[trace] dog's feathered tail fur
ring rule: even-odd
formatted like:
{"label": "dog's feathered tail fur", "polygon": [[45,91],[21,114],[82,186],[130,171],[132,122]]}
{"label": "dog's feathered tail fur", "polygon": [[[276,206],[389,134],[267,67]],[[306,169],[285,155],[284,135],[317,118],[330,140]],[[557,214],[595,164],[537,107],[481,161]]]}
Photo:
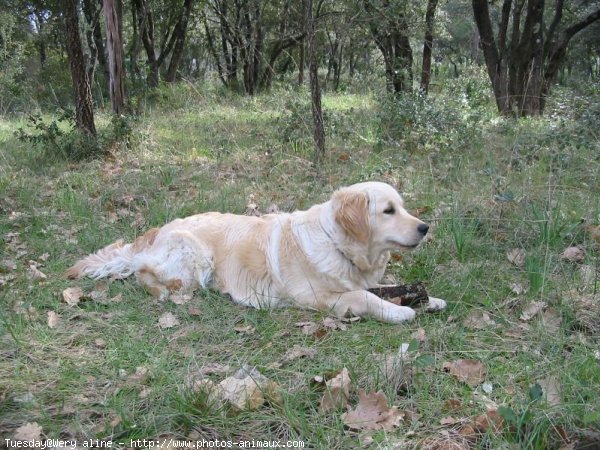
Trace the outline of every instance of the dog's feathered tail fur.
{"label": "dog's feathered tail fur", "polygon": [[74,279],[86,276],[96,279],[107,277],[120,278],[125,278],[129,276],[134,272],[133,264],[133,258],[135,251],[133,244],[124,244],[123,240],[119,240],[114,243],[82,259],[66,271],[66,276],[70,279]]}

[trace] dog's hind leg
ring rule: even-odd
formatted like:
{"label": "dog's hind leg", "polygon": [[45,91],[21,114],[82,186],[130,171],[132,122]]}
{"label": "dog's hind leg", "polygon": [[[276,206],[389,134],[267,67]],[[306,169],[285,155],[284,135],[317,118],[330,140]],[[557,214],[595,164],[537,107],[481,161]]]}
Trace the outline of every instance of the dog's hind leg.
{"label": "dog's hind leg", "polygon": [[136,279],[153,295],[159,298],[167,298],[170,292],[177,291],[190,292],[200,287],[205,287],[211,279],[214,266],[211,253],[209,247],[186,231],[174,231],[164,236],[159,236],[153,246],[144,253],[139,255],[138,265],[140,269],[136,272]]}

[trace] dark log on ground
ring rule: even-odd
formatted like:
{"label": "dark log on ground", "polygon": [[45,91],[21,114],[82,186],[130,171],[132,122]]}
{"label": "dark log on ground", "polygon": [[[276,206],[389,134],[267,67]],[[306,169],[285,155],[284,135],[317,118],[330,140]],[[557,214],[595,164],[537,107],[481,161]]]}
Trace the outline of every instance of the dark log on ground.
{"label": "dark log on ground", "polygon": [[387,286],[370,289],[368,291],[380,297],[398,305],[414,307],[423,305],[428,303],[428,295],[425,286],[421,283],[414,283],[412,284],[404,284]]}

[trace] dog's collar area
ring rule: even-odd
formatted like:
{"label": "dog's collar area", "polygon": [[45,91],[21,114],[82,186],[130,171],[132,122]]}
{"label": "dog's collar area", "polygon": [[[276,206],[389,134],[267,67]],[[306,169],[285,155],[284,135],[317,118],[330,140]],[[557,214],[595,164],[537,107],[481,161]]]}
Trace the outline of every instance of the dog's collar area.
{"label": "dog's collar area", "polygon": [[351,264],[353,268],[357,269],[358,271],[362,273],[362,268],[361,270],[360,266],[355,263],[354,259],[349,256],[341,249],[339,247],[337,243],[333,238],[332,236],[325,227],[321,224],[321,227],[326,236],[327,236],[332,243],[336,251],[345,259]]}

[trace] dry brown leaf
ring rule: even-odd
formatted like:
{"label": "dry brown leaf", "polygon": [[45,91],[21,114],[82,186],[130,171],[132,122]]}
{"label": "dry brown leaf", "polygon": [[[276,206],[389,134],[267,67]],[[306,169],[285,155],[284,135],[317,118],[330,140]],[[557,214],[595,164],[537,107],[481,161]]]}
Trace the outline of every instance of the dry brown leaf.
{"label": "dry brown leaf", "polygon": [[320,406],[319,408],[320,412],[325,412],[334,409],[345,407],[348,403],[351,387],[351,381],[348,370],[344,367],[341,372],[334,377],[325,382],[325,391],[320,400]]}
{"label": "dry brown leaf", "polygon": [[562,318],[558,312],[553,308],[548,308],[543,312],[542,316],[543,320],[546,330],[550,333],[554,333],[558,331],[562,322]]}
{"label": "dry brown leaf", "polygon": [[334,330],[338,329],[344,331],[347,329],[347,326],[339,320],[330,317],[326,317],[323,321],[323,325],[325,328]]}
{"label": "dry brown leaf", "polygon": [[493,409],[489,409],[486,413],[478,416],[474,418],[473,424],[476,431],[482,434],[486,434],[491,427],[494,432],[501,431],[503,424],[503,420],[502,418],[495,408]]}
{"label": "dry brown leaf", "polygon": [[135,373],[131,375],[128,379],[128,382],[132,384],[143,384],[148,379],[149,375],[149,370],[147,367],[141,366],[137,366],[136,369]]}
{"label": "dry brown leaf", "polygon": [[71,287],[63,290],[62,295],[64,301],[70,306],[76,306],[84,294],[80,287]]}
{"label": "dry brown leaf", "polygon": [[440,420],[440,425],[444,426],[448,425],[452,425],[458,422],[459,421],[455,418],[450,416],[446,417],[445,417]]}
{"label": "dry brown leaf", "polygon": [[243,334],[252,334],[255,332],[255,328],[253,326],[249,325],[236,325],[238,326],[234,326],[234,330],[236,333]]}
{"label": "dry brown leaf", "polygon": [[13,437],[14,440],[27,441],[39,441],[41,437],[42,431],[42,427],[35,422],[30,422],[17,428]]}
{"label": "dry brown leaf", "polygon": [[158,325],[161,329],[166,329],[174,327],[180,325],[180,323],[176,316],[175,316],[170,312],[166,312],[159,318]]}
{"label": "dry brown leaf", "polygon": [[532,302],[525,308],[520,316],[520,320],[526,321],[530,321],[530,320],[541,312],[547,306],[545,302],[541,301]]}
{"label": "dry brown leaf", "polygon": [[314,337],[319,340],[327,334],[327,330],[320,325],[314,322],[299,322],[294,325],[301,328],[303,334]]}
{"label": "dry brown leaf", "polygon": [[199,373],[203,376],[214,374],[224,374],[232,370],[231,366],[218,363],[208,363],[200,368]]}
{"label": "dry brown leaf", "polygon": [[193,306],[189,306],[191,307],[188,307],[188,314],[192,316],[200,316],[201,314],[201,310],[198,308]]}
{"label": "dry brown leaf", "polygon": [[47,276],[37,268],[35,264],[30,264],[27,273],[28,278],[32,281],[41,282],[45,281],[47,280]]}
{"label": "dry brown leaf", "polygon": [[264,404],[267,399],[280,404],[281,398],[278,385],[261,374],[253,367],[241,367],[234,375],[223,380],[217,386],[218,396],[239,411],[246,410],[253,410],[257,409]]}
{"label": "dry brown leaf", "polygon": [[460,381],[464,382],[470,385],[475,386],[481,383],[485,380],[486,372],[485,368],[481,362],[469,359],[461,359],[450,362],[443,362],[443,370],[454,376]]}
{"label": "dry brown leaf", "polygon": [[48,311],[47,316],[48,314],[48,317],[47,324],[49,328],[53,329],[57,327],[60,321],[60,316],[54,311]]}
{"label": "dry brown leaf", "polygon": [[192,295],[188,294],[171,294],[170,296],[170,300],[174,303],[178,305],[183,305],[187,303],[192,299]]}
{"label": "dry brown leaf", "polygon": [[463,321],[463,326],[474,329],[484,329],[494,327],[497,325],[487,312],[483,311],[479,311],[473,310]]}
{"label": "dry brown leaf", "polygon": [[395,407],[389,408],[385,395],[381,392],[366,394],[363,390],[359,390],[359,401],[355,408],[342,415],[342,419],[345,425],[354,430],[380,430],[391,431],[398,426],[405,416],[404,412],[400,411]]}
{"label": "dry brown leaf", "polygon": [[571,262],[577,263],[582,262],[585,258],[585,250],[581,247],[577,246],[573,246],[565,249],[561,255],[561,258],[567,260]]}
{"label": "dry brown leaf", "polygon": [[519,295],[524,294],[528,292],[528,290],[523,284],[519,283],[511,283],[510,288],[512,292],[516,295]]}
{"label": "dry brown leaf", "polygon": [[316,349],[304,347],[298,345],[294,345],[294,347],[285,354],[283,358],[283,362],[290,362],[297,359],[302,358],[307,358],[312,359],[316,354]]}
{"label": "dry brown leaf", "polygon": [[506,256],[508,261],[518,267],[522,267],[524,266],[525,258],[525,254],[524,250],[519,248],[515,248],[507,252]]}
{"label": "dry brown leaf", "polygon": [[557,378],[553,376],[548,376],[543,379],[537,381],[542,389],[544,395],[548,403],[552,405],[557,405],[561,403],[560,392],[560,388],[559,383]]}
{"label": "dry brown leaf", "polygon": [[424,327],[423,329],[421,326],[418,330],[413,333],[411,337],[422,343],[426,341],[428,339],[427,338]]}

